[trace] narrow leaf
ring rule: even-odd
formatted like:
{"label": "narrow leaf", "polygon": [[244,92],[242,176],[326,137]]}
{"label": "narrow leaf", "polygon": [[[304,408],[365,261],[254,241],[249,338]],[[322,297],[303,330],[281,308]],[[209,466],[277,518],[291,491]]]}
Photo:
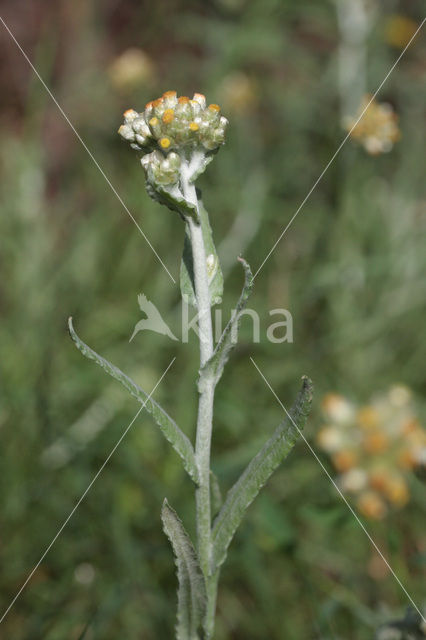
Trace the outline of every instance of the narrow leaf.
{"label": "narrow leaf", "polygon": [[172,445],[183,460],[184,466],[186,470],[194,482],[198,484],[199,478],[193,446],[188,438],[180,429],[173,419],[163,410],[161,406],[157,403],[130,378],[119,369],[94,351],[79,338],[74,329],[72,323],[72,318],[69,318],[69,331],[72,339],[82,354],[89,359],[93,360],[111,376],[120,382],[129,392],[134,397],[139,401],[152,416],[160,428],[166,438]]}
{"label": "narrow leaf", "polygon": [[236,308],[233,313],[230,320],[226,326],[212,356],[205,364],[200,373],[200,378],[202,381],[203,375],[212,376],[217,384],[223,372],[224,367],[229,357],[231,351],[237,342],[238,332],[241,316],[253,287],[253,276],[249,265],[243,258],[237,258],[244,268],[245,274],[245,280],[242,292]]}
{"label": "narrow leaf", "polygon": [[221,491],[218,479],[214,472],[210,470],[210,480],[211,500],[212,518],[219,512],[223,502]]}
{"label": "narrow leaf", "polygon": [[146,185],[147,191],[151,198],[157,202],[168,207],[172,211],[178,212],[183,219],[190,215],[197,223],[199,220],[197,210],[195,206],[186,200],[177,185],[169,185],[165,186],[158,183],[153,184],[147,180]]}
{"label": "narrow leaf", "polygon": [[206,612],[207,598],[205,581],[195,549],[178,516],[165,499],[162,508],[162,520],[164,530],[171,543],[175,557],[179,585],[178,590],[178,607],[176,633],[177,640],[199,640],[203,637],[202,626]]}
{"label": "narrow leaf", "polygon": [[[201,200],[199,200],[199,214],[203,235],[207,261],[207,268],[208,274],[211,305],[219,304],[222,300],[223,290],[223,277],[219,261],[213,240],[212,231],[207,212],[203,205]],[[182,296],[185,297],[189,304],[196,307],[196,299],[193,268],[193,260],[191,242],[188,226],[187,224],[185,236],[183,255],[181,264],[180,279]]]}
{"label": "narrow leaf", "polygon": [[213,524],[212,534],[213,550],[212,571],[217,570],[225,560],[229,545],[247,509],[268,479],[290,452],[304,426],[311,407],[313,388],[312,382],[304,376],[302,386],[295,403],[290,412],[291,420],[287,417],[278,427],[272,436],[257,455],[253,458],[237,481],[227,494],[224,504]]}

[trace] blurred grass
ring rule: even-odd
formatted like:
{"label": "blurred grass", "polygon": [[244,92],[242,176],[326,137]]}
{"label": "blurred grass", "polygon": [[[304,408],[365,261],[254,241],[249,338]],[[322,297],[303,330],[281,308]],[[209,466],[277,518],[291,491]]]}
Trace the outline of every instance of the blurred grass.
{"label": "blurred grass", "polygon": [[[3,29],[1,146],[2,205],[0,385],[1,473],[1,602],[4,610],[135,413],[137,406],[76,352],[66,333],[66,319],[71,314],[81,337],[151,390],[174,354],[178,359],[154,395],[191,437],[194,431],[197,346],[171,343],[161,336],[140,334],[129,346],[128,339],[138,316],[136,295],[142,290],[179,332],[179,293]],[[255,88],[255,101],[247,108],[229,112],[229,140],[201,182],[219,246],[236,216],[251,204],[250,221],[259,230],[243,254],[256,270],[343,138],[336,85],[336,50],[339,39],[333,5],[312,0],[302,3],[277,0],[141,3],[117,0],[101,5],[79,3],[33,4],[25,17],[10,0],[5,2],[4,18],[176,279],[184,234],[180,220],[154,204],[146,195],[139,163],[115,134],[125,107],[139,108],[166,89],[205,92],[209,100],[221,102],[228,74],[245,73]],[[424,416],[426,343],[422,340],[425,296],[424,205],[425,82],[424,37],[420,34],[382,91],[400,115],[402,139],[389,155],[372,158],[349,141],[256,279],[252,305],[262,315],[262,343],[251,345],[249,321],[243,323],[242,339],[218,390],[213,463],[225,490],[281,418],[280,408],[248,360],[252,354],[285,404],[292,402],[301,374],[309,374],[316,384],[316,406],[307,431],[311,436],[319,424],[318,400],[329,389],[360,400],[396,381],[413,388]],[[171,553],[160,527],[159,508],[165,494],[193,529],[192,489],[177,460],[148,417],[142,414],[0,628],[0,639],[171,638],[175,613],[175,584]],[[368,541],[305,446],[301,443],[249,512],[224,568],[218,606],[217,639],[371,638],[378,623],[404,610],[405,596],[388,572],[379,570]],[[424,603],[424,488],[413,479],[414,498],[402,514],[368,527],[416,603]],[[369,42],[368,88],[374,90],[400,52],[384,42],[384,26],[392,13],[405,10],[403,3],[390,2],[380,9]],[[140,47],[152,60],[156,72],[138,87],[116,89],[107,72],[113,60],[129,47]],[[93,404],[98,403],[87,421],[94,434],[73,451],[69,462],[55,469],[43,462],[45,450],[68,432]],[[269,308],[288,307],[294,318],[294,344],[273,345],[264,340]],[[237,267],[229,272],[223,308],[232,309],[243,278]],[[87,585],[77,579],[88,562],[95,576]],[[406,11],[419,23],[421,3],[413,0]],[[260,190],[249,202],[245,191],[258,178]]]}

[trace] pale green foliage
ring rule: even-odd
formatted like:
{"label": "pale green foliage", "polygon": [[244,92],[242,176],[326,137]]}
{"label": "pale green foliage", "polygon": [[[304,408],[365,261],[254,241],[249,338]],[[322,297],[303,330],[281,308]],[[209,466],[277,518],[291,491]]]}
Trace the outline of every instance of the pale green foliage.
{"label": "pale green foliage", "polygon": [[69,330],[71,337],[79,350],[86,357],[94,361],[101,367],[111,376],[117,380],[128,390],[131,395],[144,405],[144,407],[152,416],[160,428],[166,438],[172,445],[182,458],[186,470],[195,483],[198,483],[198,470],[195,462],[194,451],[193,447],[190,441],[170,416],[163,410],[161,406],[157,403],[131,379],[119,369],[93,350],[79,338],[74,329],[71,317],[69,320]]}
{"label": "pale green foliage", "polygon": [[[207,212],[202,203],[201,199],[199,199],[199,218],[203,233],[203,237],[208,266],[209,286],[211,305],[219,304],[222,300],[223,290],[223,276],[219,261],[213,240],[211,228]],[[184,247],[180,273],[180,282],[182,295],[187,302],[193,306],[197,306],[194,282],[193,263],[192,250],[190,236],[188,227],[185,234]]]}
{"label": "pale green foliage", "polygon": [[213,545],[212,572],[216,571],[225,560],[228,547],[247,509],[265,483],[279,465],[290,452],[305,424],[311,405],[313,388],[310,380],[305,377],[296,401],[285,420],[277,428],[273,435],[266,443],[259,453],[253,458],[235,484],[228,493],[225,501],[213,525],[212,535]]}
{"label": "pale green foliage", "polygon": [[201,570],[196,552],[191,541],[175,511],[169,505],[165,499],[162,509],[162,519],[164,530],[170,541],[174,552],[179,586],[178,591],[178,607],[176,633],[177,640],[198,640],[203,637],[202,630],[205,615],[207,600],[205,580]]}
{"label": "pale green foliage", "polygon": [[215,475],[213,471],[210,471],[210,476],[211,498],[211,505],[212,515],[214,516],[218,513],[222,506],[223,502],[222,494],[217,476]]}
{"label": "pale green foliage", "polygon": [[216,385],[223,372],[224,367],[229,357],[231,351],[234,347],[237,341],[237,337],[241,314],[245,307],[253,286],[253,277],[250,267],[246,261],[239,257],[239,260],[243,267],[245,272],[245,280],[242,292],[237,305],[230,320],[226,326],[212,356],[204,366],[201,371],[200,382],[204,376],[207,377],[213,376]]}
{"label": "pale green foliage", "polygon": [[188,216],[192,217],[197,223],[199,219],[197,210],[194,205],[186,200],[182,195],[179,189],[176,185],[171,185],[165,186],[157,183],[153,186],[150,182],[147,181],[146,186],[147,191],[151,198],[161,204],[165,205],[172,211],[178,212],[184,220]]}

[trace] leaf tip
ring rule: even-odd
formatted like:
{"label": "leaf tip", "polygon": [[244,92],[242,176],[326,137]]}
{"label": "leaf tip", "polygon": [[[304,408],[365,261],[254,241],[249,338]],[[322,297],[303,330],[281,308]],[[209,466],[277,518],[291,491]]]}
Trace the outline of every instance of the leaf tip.
{"label": "leaf tip", "polygon": [[69,316],[68,321],[68,331],[73,341],[75,342],[76,336],[76,334],[73,325],[73,320],[72,316]]}
{"label": "leaf tip", "polygon": [[303,375],[301,379],[302,379],[302,392],[308,396],[311,401],[313,396],[314,386],[312,381],[308,376],[304,375]]}
{"label": "leaf tip", "polygon": [[251,268],[248,262],[240,255],[237,259],[243,267],[246,273],[250,278],[252,277],[252,273]]}

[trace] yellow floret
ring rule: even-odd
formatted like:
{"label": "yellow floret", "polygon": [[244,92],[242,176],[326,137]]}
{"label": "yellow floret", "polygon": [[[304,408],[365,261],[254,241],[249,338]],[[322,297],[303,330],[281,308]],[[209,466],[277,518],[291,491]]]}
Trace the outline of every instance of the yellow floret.
{"label": "yellow floret", "polygon": [[164,137],[159,140],[159,142],[160,146],[164,149],[170,148],[171,142],[170,138],[166,137]]}
{"label": "yellow floret", "polygon": [[199,129],[199,125],[195,122],[191,122],[189,125],[189,129],[194,132],[198,131]]}
{"label": "yellow floret", "polygon": [[361,494],[358,500],[358,507],[361,513],[369,518],[379,520],[383,519],[386,514],[386,505],[379,495],[373,491],[366,491]]}
{"label": "yellow floret", "polygon": [[174,113],[173,109],[166,109],[162,117],[163,122],[166,124],[168,124],[172,122],[174,118]]}
{"label": "yellow floret", "polygon": [[362,428],[367,430],[374,429],[378,427],[380,423],[380,416],[377,410],[373,407],[369,406],[365,406],[358,411],[357,416],[357,420],[359,424]]}
{"label": "yellow floret", "polygon": [[152,127],[156,126],[159,122],[159,121],[157,117],[154,117],[149,120],[149,125]]}
{"label": "yellow floret", "polygon": [[366,452],[370,454],[374,454],[381,453],[386,450],[389,446],[389,439],[386,433],[382,431],[378,430],[374,430],[366,435],[363,441],[363,445]]}
{"label": "yellow floret", "polygon": [[335,467],[338,471],[342,473],[347,471],[355,466],[358,460],[358,456],[356,452],[348,449],[343,449],[332,456],[333,463]]}
{"label": "yellow floret", "polygon": [[404,479],[401,477],[396,476],[396,477],[391,478],[385,490],[388,498],[391,503],[399,507],[404,506],[409,500],[409,493],[407,485]]}

